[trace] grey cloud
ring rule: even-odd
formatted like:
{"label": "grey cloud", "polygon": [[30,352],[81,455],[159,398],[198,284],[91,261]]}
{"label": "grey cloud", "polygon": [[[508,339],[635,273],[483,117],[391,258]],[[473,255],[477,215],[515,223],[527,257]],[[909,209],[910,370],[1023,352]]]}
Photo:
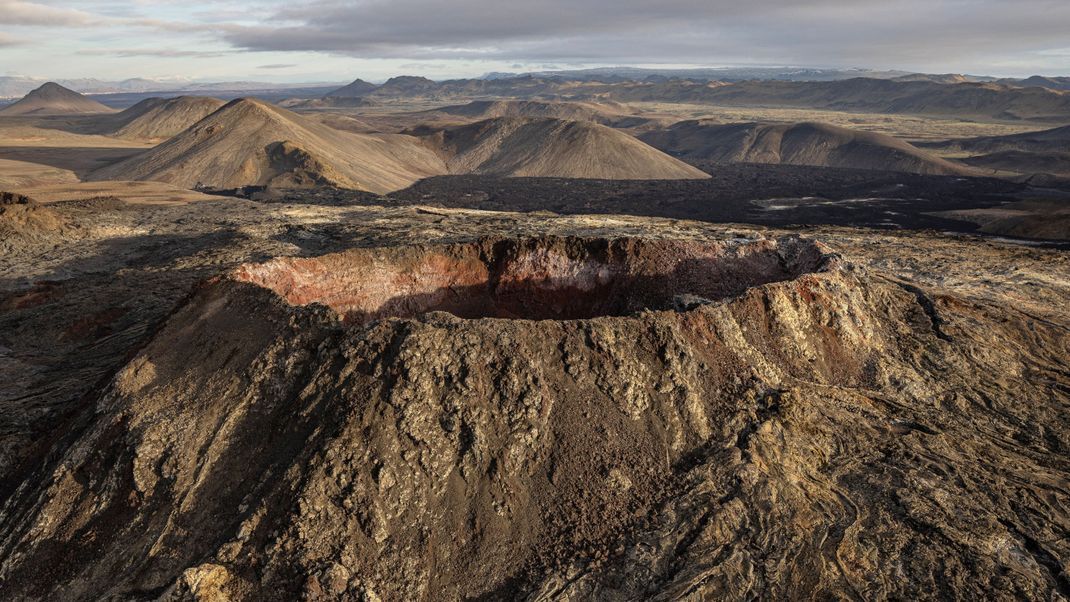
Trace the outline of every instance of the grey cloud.
{"label": "grey cloud", "polygon": [[296,67],[299,65],[295,64],[268,64],[266,65],[261,65],[256,68],[261,69],[265,69],[269,70],[276,69],[282,69]]}
{"label": "grey cloud", "polygon": [[548,0],[540,2],[495,2],[488,0],[358,0],[313,0],[278,10],[256,27],[231,25],[219,33],[236,47],[258,51],[318,51],[374,58],[452,58],[568,62],[761,62],[842,64],[889,63],[932,59],[933,52],[948,60],[980,60],[1017,53],[1035,53],[1066,46],[1070,20],[1070,2],[1046,0],[999,1],[995,0],[903,0],[896,2],[869,0],[824,0],[802,3],[791,0],[760,0],[747,3],[722,0]]}

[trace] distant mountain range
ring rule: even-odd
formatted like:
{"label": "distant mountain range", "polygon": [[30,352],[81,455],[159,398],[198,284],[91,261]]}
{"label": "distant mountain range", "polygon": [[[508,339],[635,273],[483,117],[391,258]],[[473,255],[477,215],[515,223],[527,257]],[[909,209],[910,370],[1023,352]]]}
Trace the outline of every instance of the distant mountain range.
{"label": "distant mountain range", "polygon": [[[492,72],[479,77],[452,81],[463,81],[532,79],[581,82],[663,82],[677,80],[736,82],[761,80],[770,81],[827,82],[861,78],[942,83],[982,83],[989,82],[1028,87],[1044,87],[1063,90],[1070,89],[1070,77],[1036,76],[1021,79],[959,74],[928,74],[897,70],[878,70],[861,68],[833,69],[795,67],[744,67],[665,69],[633,67],[608,67],[588,69],[543,71],[518,73]],[[347,86],[342,82],[280,83],[249,81],[201,82],[183,78],[133,78],[115,81],[90,78],[49,80],[42,78],[19,76],[0,76],[0,99],[18,99],[51,80],[78,93],[97,95],[140,94],[160,92],[185,93],[249,92],[300,90],[322,87],[340,90],[332,95],[343,97],[357,97],[369,94],[381,85],[358,80]],[[399,76],[386,83],[411,88],[418,83],[429,89],[435,82],[424,77]]]}
{"label": "distant mountain range", "polygon": [[305,83],[293,84],[246,81],[212,82],[199,82],[180,78],[158,79],[135,78],[118,81],[112,81],[90,78],[49,80],[42,78],[15,76],[0,76],[0,98],[12,99],[20,98],[49,81],[53,81],[67,88],[83,94],[133,94],[159,92],[193,92],[248,91],[301,89],[318,86],[327,87],[339,87],[344,82]]}
{"label": "distant mountain range", "polygon": [[573,81],[622,81],[684,79],[711,81],[780,80],[787,81],[831,81],[861,77],[888,79],[911,75],[908,71],[860,69],[832,69],[789,67],[744,67],[665,69],[630,67],[606,67],[588,69],[543,71],[518,73],[492,72],[484,75],[483,79],[504,79],[526,76],[542,78],[558,78]]}
{"label": "distant mountain range", "polygon": [[[379,102],[418,98],[441,102],[480,99],[559,100],[590,102],[660,102],[730,106],[796,108],[898,114],[912,114],[1008,120],[1030,120],[1066,123],[1070,118],[1070,93],[1042,86],[1032,86],[1015,83],[962,81],[955,76],[872,78],[820,81],[748,80],[736,82],[653,78],[616,81],[591,80],[581,81],[525,75],[512,78],[452,80],[437,82],[422,77],[398,76],[377,87],[361,80],[327,94],[328,98],[345,97],[357,88],[362,99]],[[1057,77],[1044,80],[1058,82]]]}

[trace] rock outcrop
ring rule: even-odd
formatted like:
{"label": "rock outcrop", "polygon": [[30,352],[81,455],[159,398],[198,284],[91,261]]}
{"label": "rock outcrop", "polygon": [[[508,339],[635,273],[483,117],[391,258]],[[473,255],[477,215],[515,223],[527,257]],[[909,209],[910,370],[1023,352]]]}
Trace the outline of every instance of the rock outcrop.
{"label": "rock outcrop", "polygon": [[303,599],[580,599],[984,597],[994,591],[1031,598],[1067,596],[1070,586],[1058,559],[1070,557],[1066,444],[1068,389],[1043,384],[1066,381],[1064,355],[1070,336],[1057,326],[1010,316],[995,320],[985,307],[872,275],[807,239],[787,238],[716,242],[565,238],[491,239],[453,245],[358,249],[325,256],[245,265],[199,286],[119,372],[86,400],[89,407],[19,481],[4,488],[0,526],[0,579],[11,598]]}

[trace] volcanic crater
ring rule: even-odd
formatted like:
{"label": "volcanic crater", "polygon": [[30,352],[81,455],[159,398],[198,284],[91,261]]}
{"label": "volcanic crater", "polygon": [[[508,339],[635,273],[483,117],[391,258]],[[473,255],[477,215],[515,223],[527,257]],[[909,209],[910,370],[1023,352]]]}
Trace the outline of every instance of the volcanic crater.
{"label": "volcanic crater", "polygon": [[355,249],[315,258],[281,258],[258,264],[245,264],[231,273],[234,280],[252,283],[274,291],[292,305],[323,304],[336,312],[348,323],[361,324],[387,317],[407,318],[434,311],[444,311],[461,318],[556,319],[584,319],[602,316],[625,316],[639,311],[679,309],[736,296],[751,287],[798,278],[805,274],[829,269],[831,257],[819,243],[790,237],[773,240],[705,242],[630,238],[537,237],[522,239],[492,239],[447,245]]}
{"label": "volcanic crater", "polygon": [[[1042,599],[1063,581],[1051,563],[1065,540],[1032,525],[1058,525],[1053,492],[1065,484],[1065,453],[1041,453],[1010,438],[1022,424],[1049,424],[1053,451],[1065,430],[1065,390],[1043,384],[1065,378],[1063,356],[1042,350],[1067,348],[1066,330],[1019,314],[989,314],[986,306],[893,280],[800,237],[713,240],[539,236],[351,250],[312,258],[281,258],[237,268],[196,288],[113,377],[92,391],[51,452],[32,464],[0,517],[0,577],[11,599],[324,600],[687,599],[695,592],[717,599],[836,597],[845,590],[876,598],[952,597],[950,588],[979,597],[993,588]],[[993,339],[1040,342],[1031,356],[992,348]],[[1008,546],[1005,572],[985,552],[993,540]],[[1005,437],[976,438],[979,427]],[[982,481],[993,495],[976,495]]]}

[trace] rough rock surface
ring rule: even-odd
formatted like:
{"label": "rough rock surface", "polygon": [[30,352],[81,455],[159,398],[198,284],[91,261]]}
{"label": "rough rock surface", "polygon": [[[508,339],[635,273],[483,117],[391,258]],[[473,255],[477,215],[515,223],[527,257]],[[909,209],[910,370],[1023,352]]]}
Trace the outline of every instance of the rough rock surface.
{"label": "rough rock surface", "polygon": [[[91,412],[73,414],[43,455],[4,496],[0,520],[0,578],[9,597],[213,599],[667,599],[1012,597],[1051,599],[1070,596],[1067,432],[1069,330],[1061,323],[950,294],[937,294],[839,258],[820,244],[790,236],[774,240],[698,242],[543,238],[351,251],[317,258],[246,265],[197,288],[117,374],[86,396]],[[519,309],[501,303],[512,282],[550,302]]]}
{"label": "rough rock surface", "polygon": [[60,215],[30,198],[20,194],[0,191],[0,250],[8,250],[10,246],[20,244],[25,238],[46,238],[61,235],[70,229],[70,224]]}

